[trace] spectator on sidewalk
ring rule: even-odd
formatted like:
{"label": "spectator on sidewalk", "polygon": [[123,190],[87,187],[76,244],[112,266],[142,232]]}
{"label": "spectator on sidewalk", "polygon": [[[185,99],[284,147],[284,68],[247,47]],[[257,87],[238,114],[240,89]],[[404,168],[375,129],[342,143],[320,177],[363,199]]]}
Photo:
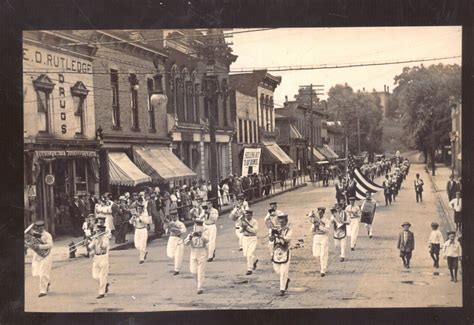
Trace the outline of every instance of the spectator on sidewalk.
{"label": "spectator on sidewalk", "polygon": [[450,207],[453,209],[454,213],[454,221],[456,225],[456,232],[461,232],[462,230],[462,220],[461,216],[462,206],[461,192],[457,191],[454,198],[449,202]]}
{"label": "spectator on sidewalk", "polygon": [[404,268],[410,268],[410,261],[412,256],[412,252],[415,247],[415,243],[414,234],[408,229],[412,226],[409,222],[405,222],[402,224],[403,230],[400,234],[397,247],[400,251],[400,256],[403,262]]}
{"label": "spectator on sidewalk", "polygon": [[[115,238],[115,244],[119,244],[123,243],[122,240],[122,217],[120,211],[120,207],[117,203],[113,201],[111,196],[109,197],[110,203],[114,228],[113,234]],[[120,197],[119,199],[125,199],[124,197]]]}
{"label": "spectator on sidewalk", "polygon": [[73,202],[70,204],[69,211],[71,219],[72,227],[72,232],[74,236],[74,237],[78,237],[81,235],[82,231],[81,231],[83,223],[85,217],[83,214],[83,209],[79,202],[79,198],[76,194],[73,199]]}
{"label": "spectator on sidewalk", "polygon": [[452,282],[457,282],[458,262],[461,258],[462,252],[461,246],[459,242],[455,240],[455,232],[450,231],[452,232],[448,232],[448,239],[443,246],[443,255],[447,260],[448,268],[450,272]]}
{"label": "spectator on sidewalk", "polygon": [[450,201],[454,199],[457,191],[458,191],[458,184],[454,179],[453,175],[450,175],[449,180],[447,183],[447,190],[448,200]]}
{"label": "spectator on sidewalk", "polygon": [[423,188],[424,184],[423,180],[421,179],[419,174],[417,172],[416,177],[415,181],[414,179],[414,184],[416,195],[416,202],[423,202],[422,197]]}
{"label": "spectator on sidewalk", "polygon": [[438,223],[434,222],[431,225],[432,230],[429,237],[428,243],[430,250],[430,255],[433,260],[435,268],[439,268],[439,257],[441,245],[444,244],[444,240],[443,236],[441,232],[438,228],[439,227]]}

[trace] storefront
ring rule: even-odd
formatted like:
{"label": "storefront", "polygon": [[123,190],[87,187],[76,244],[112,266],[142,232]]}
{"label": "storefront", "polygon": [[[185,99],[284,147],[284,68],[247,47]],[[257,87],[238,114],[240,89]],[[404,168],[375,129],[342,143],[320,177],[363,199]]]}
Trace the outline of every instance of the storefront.
{"label": "storefront", "polygon": [[283,150],[276,142],[268,140],[263,141],[262,159],[262,173],[268,173],[276,176],[274,180],[287,179],[292,176],[290,174],[289,165],[293,163],[293,161]]}

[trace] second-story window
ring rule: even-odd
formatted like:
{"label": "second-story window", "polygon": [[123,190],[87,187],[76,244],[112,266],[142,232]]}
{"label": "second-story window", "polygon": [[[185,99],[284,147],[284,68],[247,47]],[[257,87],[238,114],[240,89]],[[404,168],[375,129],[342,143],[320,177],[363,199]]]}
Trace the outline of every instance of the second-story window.
{"label": "second-story window", "polygon": [[253,121],[254,133],[254,143],[258,143],[257,130],[257,122],[255,121]]}
{"label": "second-story window", "polygon": [[112,69],[110,71],[111,88],[112,94],[112,122],[113,126],[118,127],[120,127],[120,115],[119,94],[118,72],[119,71]]}
{"label": "second-story window", "polygon": [[134,74],[130,74],[129,79],[130,83],[131,95],[131,100],[132,122],[132,129],[139,129],[139,122],[138,101],[138,80],[136,75]]}
{"label": "second-story window", "polygon": [[264,96],[262,93],[260,97],[260,101],[261,121],[261,127],[265,128],[265,118],[264,120],[265,106]]}
{"label": "second-story window", "polygon": [[186,100],[187,114],[187,118],[188,122],[196,123],[197,122],[194,102],[194,92],[193,81],[189,80],[187,81],[186,82]]}
{"label": "second-story window", "polygon": [[199,83],[195,83],[197,84],[194,84],[194,96],[195,112],[194,110],[195,116],[195,122],[198,123],[199,123],[199,118],[200,114],[199,109],[200,111],[200,94],[201,86]]}
{"label": "second-story window", "polygon": [[249,141],[247,142],[252,143],[253,141],[253,125],[252,121],[248,121],[249,127]]}
{"label": "second-story window", "polygon": [[264,106],[265,108],[265,117],[266,125],[265,127],[267,131],[271,131],[270,126],[270,122],[269,111],[270,109],[269,104],[269,100],[267,95],[265,98]]}
{"label": "second-story window", "polygon": [[248,120],[244,120],[244,141],[245,143],[249,143],[248,138]]}
{"label": "second-story window", "polygon": [[154,80],[148,77],[147,82],[148,100],[148,104],[149,124],[149,129],[154,131],[156,129],[155,122],[155,109],[153,105],[151,103],[151,97],[153,93],[154,89]]}
{"label": "second-story window", "polygon": [[239,143],[243,143],[243,132],[244,134],[243,127],[243,121],[242,119],[238,119],[238,123],[239,131],[238,141]]}
{"label": "second-story window", "polygon": [[77,122],[76,135],[84,135],[85,127],[85,121],[86,97],[89,91],[82,82],[78,81],[72,88],[71,86],[71,92],[74,104],[75,113],[73,114],[77,117]]}
{"label": "second-story window", "polygon": [[51,133],[51,114],[52,116],[51,107],[51,94],[55,84],[51,80],[47,75],[43,74],[33,81],[34,88],[37,96],[37,102],[38,130],[43,133]]}

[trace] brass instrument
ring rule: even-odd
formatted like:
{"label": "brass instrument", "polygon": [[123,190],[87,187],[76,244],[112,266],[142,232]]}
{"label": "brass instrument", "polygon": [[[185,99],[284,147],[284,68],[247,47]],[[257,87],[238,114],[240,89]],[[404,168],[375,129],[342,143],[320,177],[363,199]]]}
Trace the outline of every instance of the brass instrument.
{"label": "brass instrument", "polygon": [[87,245],[89,242],[104,235],[108,233],[108,232],[106,229],[105,231],[98,233],[95,234],[89,237],[87,237],[81,241],[71,246],[70,245],[69,252],[71,252],[76,251],[79,247]]}
{"label": "brass instrument", "polygon": [[334,222],[335,220],[336,228],[338,229],[345,225],[344,221],[341,220],[341,216],[343,212],[344,213],[343,211],[339,212],[340,211],[336,211],[336,214],[333,214]]}
{"label": "brass instrument", "polygon": [[41,249],[37,246],[40,245],[45,244],[41,239],[32,234],[32,229],[34,225],[35,224],[31,224],[25,231],[24,235],[24,239],[25,247],[32,249],[38,255],[43,258],[47,257],[50,253],[52,249]]}
{"label": "brass instrument", "polygon": [[243,216],[245,215],[245,210],[243,209],[241,204],[236,204],[234,207],[234,208],[229,216],[233,221],[237,221],[238,220]]}
{"label": "brass instrument", "polygon": [[202,231],[194,231],[189,234],[188,235],[184,240],[183,242],[186,246],[192,239],[192,238],[197,236],[198,237],[203,236],[201,235],[209,229],[210,228],[207,228]]}
{"label": "brass instrument", "polygon": [[166,223],[165,224],[165,231],[167,234],[176,236],[181,234],[181,231],[177,225],[175,221],[170,221]]}

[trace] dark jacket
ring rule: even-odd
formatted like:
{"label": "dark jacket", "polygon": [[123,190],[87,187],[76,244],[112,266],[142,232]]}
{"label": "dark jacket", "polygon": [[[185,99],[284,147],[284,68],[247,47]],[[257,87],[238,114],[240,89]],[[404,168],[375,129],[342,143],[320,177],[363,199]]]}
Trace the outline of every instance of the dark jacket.
{"label": "dark jacket", "polygon": [[458,191],[459,187],[457,182],[453,181],[448,181],[447,186],[447,191],[448,197],[450,200],[454,198],[457,191]]}
{"label": "dark jacket", "polygon": [[122,216],[120,212],[120,208],[118,204],[114,202],[112,202],[111,205],[112,214],[113,222],[114,225],[118,225],[122,224]]}
{"label": "dark jacket", "polygon": [[415,243],[414,236],[413,232],[409,231],[408,232],[408,236],[407,241],[405,244],[403,239],[404,237],[404,231],[403,231],[399,234],[399,238],[397,247],[400,251],[409,252],[414,250],[415,248]]}

